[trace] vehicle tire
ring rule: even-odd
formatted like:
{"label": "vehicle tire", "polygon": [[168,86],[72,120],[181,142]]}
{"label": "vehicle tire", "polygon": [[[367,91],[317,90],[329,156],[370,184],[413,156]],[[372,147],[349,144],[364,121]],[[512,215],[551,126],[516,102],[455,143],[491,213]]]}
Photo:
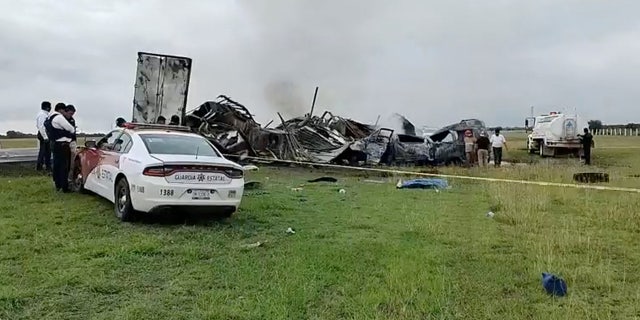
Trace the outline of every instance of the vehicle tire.
{"label": "vehicle tire", "polygon": [[116,183],[114,193],[114,206],[115,214],[117,218],[124,222],[132,221],[135,214],[131,201],[130,196],[130,191],[128,182],[126,178],[120,178]]}
{"label": "vehicle tire", "polygon": [[538,149],[540,157],[545,157],[544,150],[544,146],[541,144],[539,144],[539,148]]}
{"label": "vehicle tire", "polygon": [[447,160],[445,163],[446,166],[461,166],[464,162],[462,159],[458,158],[454,158]]}
{"label": "vehicle tire", "polygon": [[73,191],[76,192],[84,194],[87,193],[85,188],[84,190],[84,178],[82,175],[82,170],[81,163],[78,159],[74,159],[75,163],[73,173],[73,179],[70,186]]}
{"label": "vehicle tire", "polygon": [[228,209],[230,210],[225,210],[222,214],[222,218],[226,219],[231,217],[236,211],[236,209]]}

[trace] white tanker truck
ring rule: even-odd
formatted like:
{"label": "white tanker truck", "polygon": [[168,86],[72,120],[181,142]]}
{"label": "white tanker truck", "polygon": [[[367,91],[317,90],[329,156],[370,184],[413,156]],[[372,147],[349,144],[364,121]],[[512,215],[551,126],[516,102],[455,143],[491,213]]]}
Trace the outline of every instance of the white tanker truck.
{"label": "white tanker truck", "polygon": [[525,127],[529,133],[527,141],[527,148],[531,154],[537,153],[543,157],[549,156],[552,157],[569,154],[578,157],[582,155],[582,146],[578,135],[583,133],[583,129],[588,127],[587,121],[581,118],[576,114],[565,114],[558,112],[551,112],[547,115],[542,115],[525,119]]}

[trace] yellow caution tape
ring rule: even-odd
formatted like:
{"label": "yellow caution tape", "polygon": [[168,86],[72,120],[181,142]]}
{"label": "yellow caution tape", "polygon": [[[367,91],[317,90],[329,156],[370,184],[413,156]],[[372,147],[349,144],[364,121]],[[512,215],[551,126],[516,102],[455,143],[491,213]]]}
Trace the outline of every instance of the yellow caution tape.
{"label": "yellow caution tape", "polygon": [[[400,174],[431,177],[437,177],[455,179],[461,179],[481,181],[511,183],[543,186],[566,187],[581,189],[587,189],[613,191],[633,192],[640,193],[640,189],[636,188],[616,187],[596,185],[577,184],[537,181],[494,178],[470,176],[429,173],[418,172],[402,170],[388,169],[357,167],[342,165],[301,161],[266,158],[245,156],[243,159],[259,160],[259,161],[283,163],[303,165],[308,165],[321,167],[345,169],[350,170],[371,172]],[[237,157],[237,155],[224,155],[229,156]]]}

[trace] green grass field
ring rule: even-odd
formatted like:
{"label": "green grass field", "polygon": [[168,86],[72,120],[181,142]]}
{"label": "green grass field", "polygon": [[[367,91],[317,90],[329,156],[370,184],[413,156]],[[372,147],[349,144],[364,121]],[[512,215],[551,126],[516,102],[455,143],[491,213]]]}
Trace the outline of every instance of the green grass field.
{"label": "green grass field", "polygon": [[[451,189],[437,193],[429,190],[395,190],[398,175],[382,176],[358,172],[294,168],[264,168],[248,174],[247,180],[261,181],[262,189],[248,190],[238,214],[225,222],[199,217],[153,216],[134,223],[119,223],[114,216],[111,204],[94,196],[74,194],[57,195],[49,178],[30,173],[31,167],[2,169],[0,197],[0,319],[629,319],[640,318],[640,241],[639,194],[449,179]],[[533,164],[483,169],[440,168],[445,173],[571,183],[572,173],[587,170],[572,159],[541,160],[522,151],[523,137],[508,137],[511,147],[506,157]],[[607,146],[640,146],[640,138],[597,137],[592,169],[611,173],[610,185],[640,188],[640,148],[603,148]],[[542,272],[553,272],[568,280],[569,296],[554,299],[545,294],[540,283]],[[305,180],[328,175],[339,179],[338,183],[309,183]],[[489,209],[496,213],[493,219],[485,217]],[[245,247],[260,240],[264,246]],[[296,234],[286,234],[288,226],[296,230]]]}

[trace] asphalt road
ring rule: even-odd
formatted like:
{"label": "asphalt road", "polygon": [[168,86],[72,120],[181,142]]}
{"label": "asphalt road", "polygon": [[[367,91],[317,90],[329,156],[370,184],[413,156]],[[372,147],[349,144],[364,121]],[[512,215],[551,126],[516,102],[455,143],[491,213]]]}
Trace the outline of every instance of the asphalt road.
{"label": "asphalt road", "polygon": [[37,161],[38,149],[36,148],[15,148],[13,149],[0,149],[0,163],[25,162]]}

